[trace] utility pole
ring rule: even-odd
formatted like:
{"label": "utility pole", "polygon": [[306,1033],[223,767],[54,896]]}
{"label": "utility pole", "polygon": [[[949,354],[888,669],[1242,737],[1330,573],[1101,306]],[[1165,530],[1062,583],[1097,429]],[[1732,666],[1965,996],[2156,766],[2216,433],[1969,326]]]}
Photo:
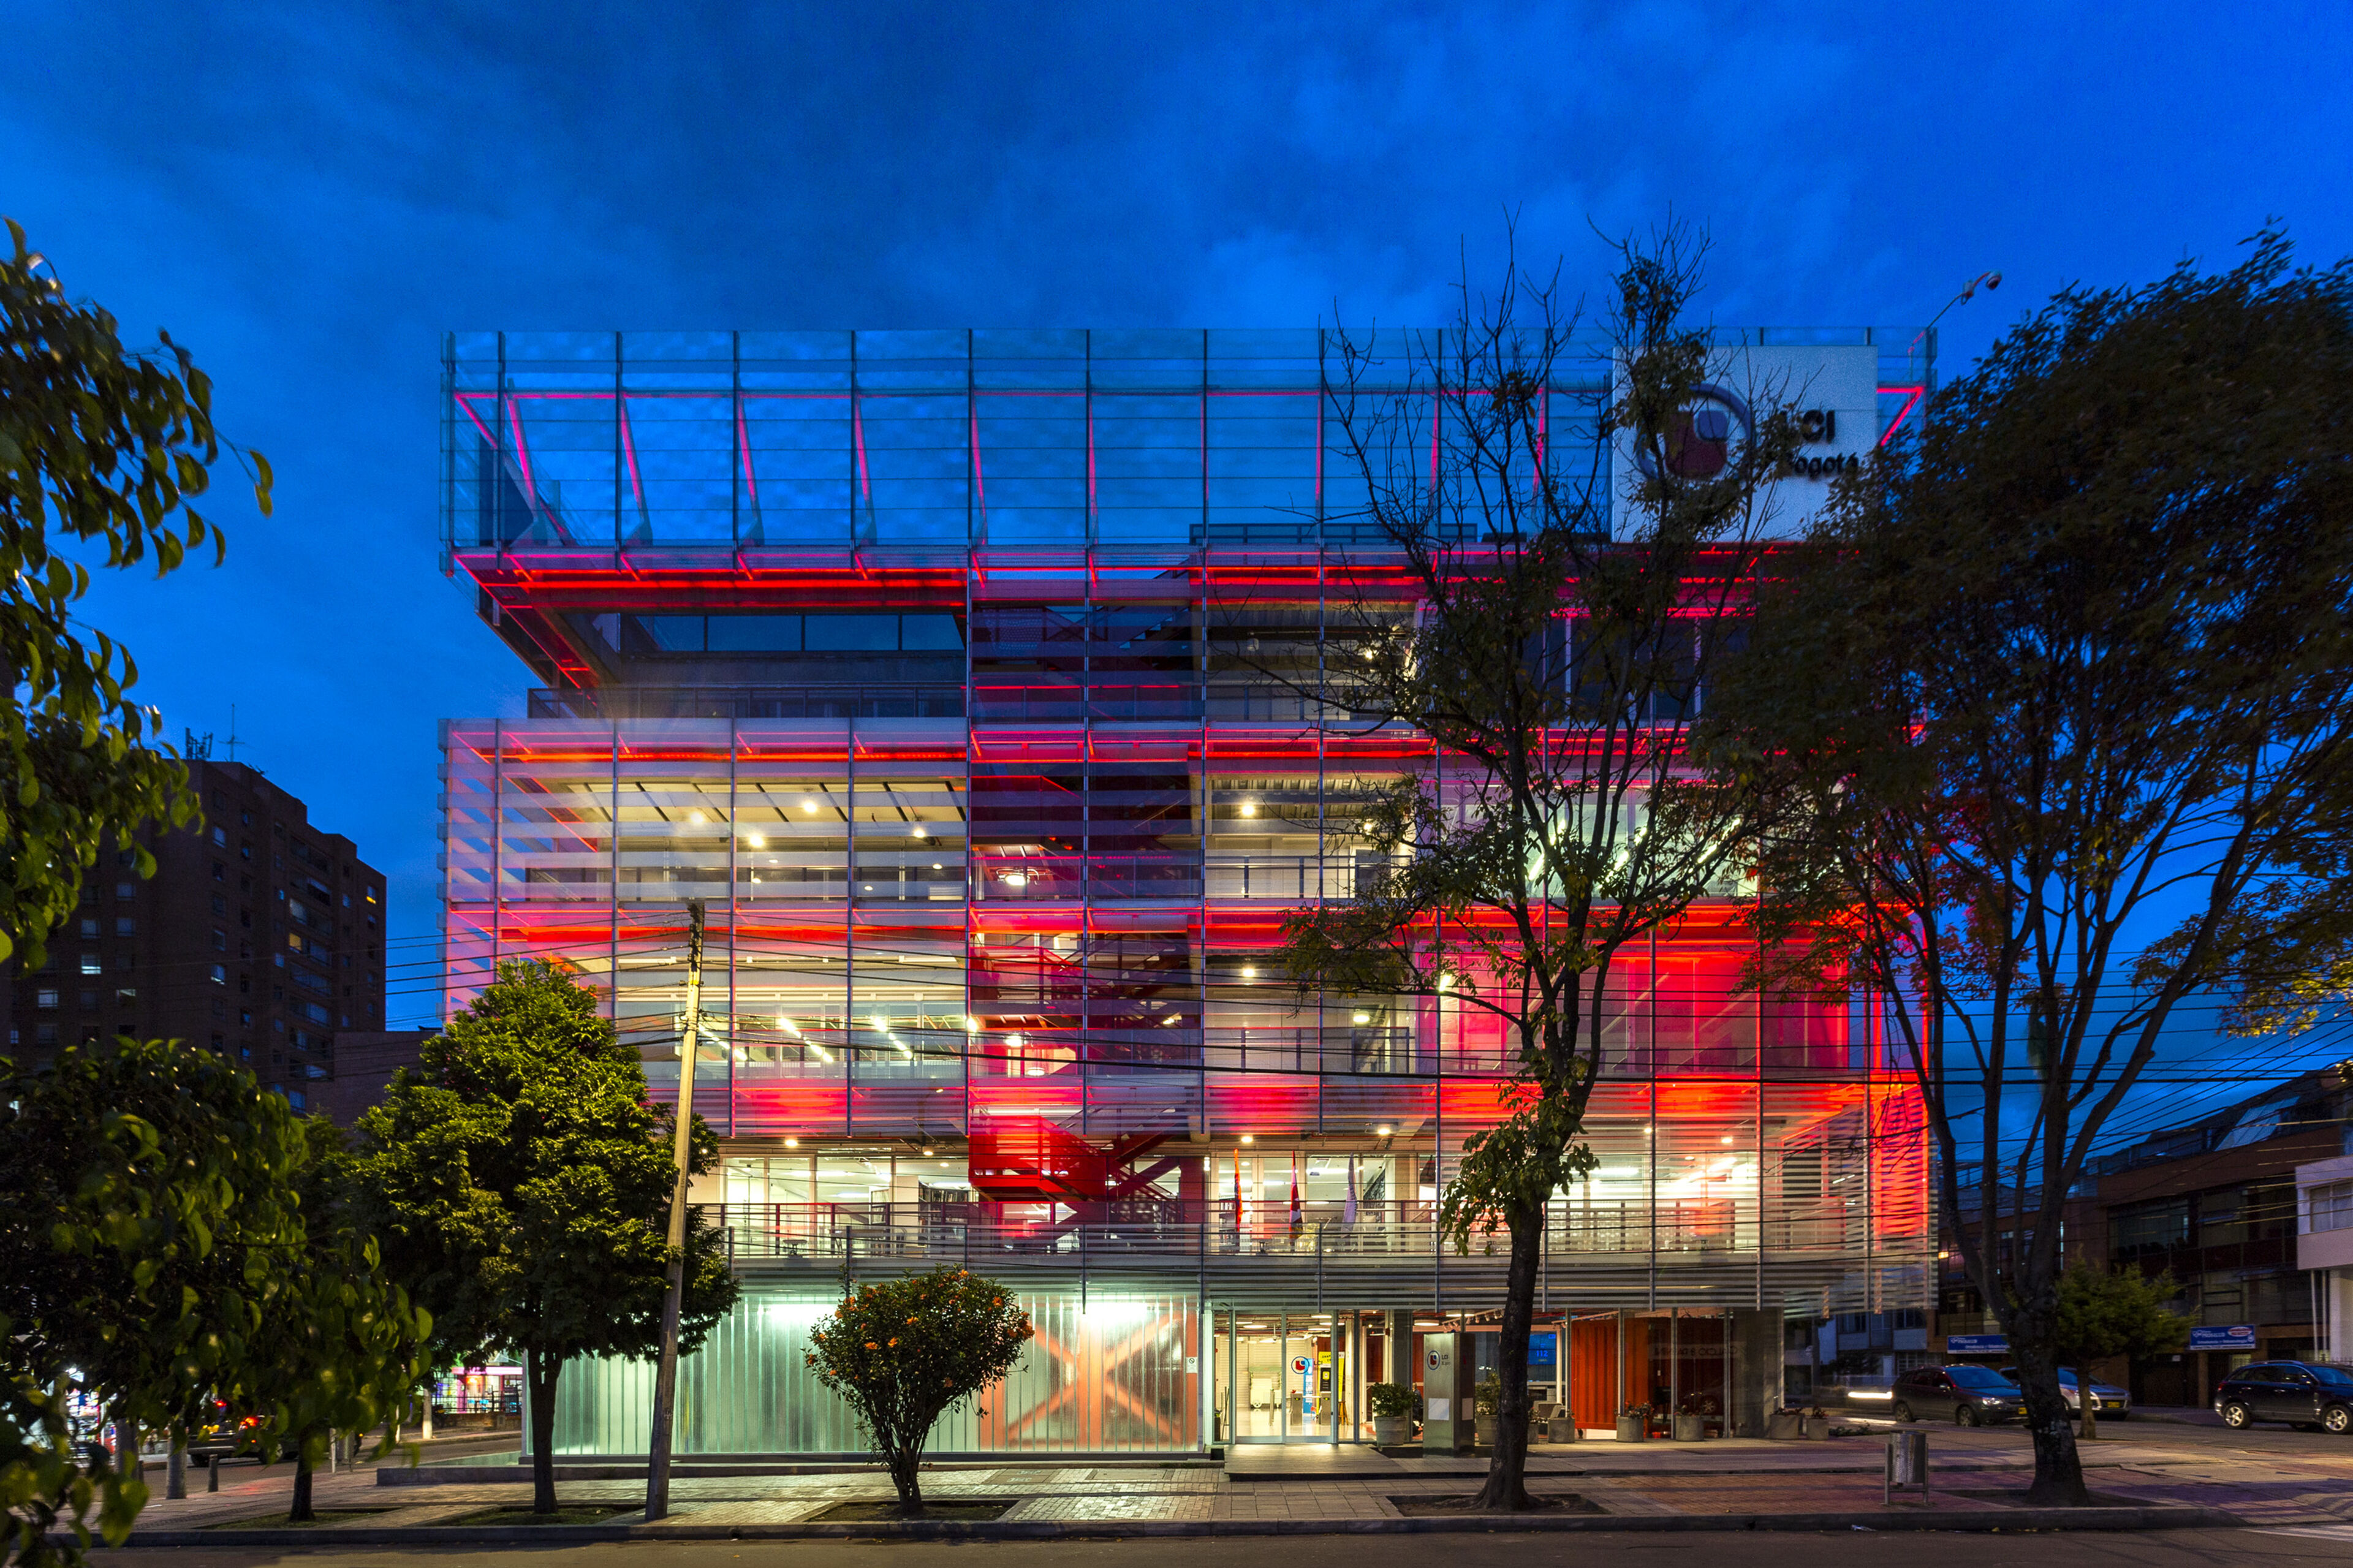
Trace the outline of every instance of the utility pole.
{"label": "utility pole", "polygon": [[683,1294],[693,1083],[699,1039],[705,903],[695,899],[687,902],[689,927],[685,1006],[680,1049],[681,1058],[675,1127],[675,1181],[668,1229],[670,1258],[652,1415],[645,1519],[649,1521],[667,1517],[675,1407],[679,1334]]}

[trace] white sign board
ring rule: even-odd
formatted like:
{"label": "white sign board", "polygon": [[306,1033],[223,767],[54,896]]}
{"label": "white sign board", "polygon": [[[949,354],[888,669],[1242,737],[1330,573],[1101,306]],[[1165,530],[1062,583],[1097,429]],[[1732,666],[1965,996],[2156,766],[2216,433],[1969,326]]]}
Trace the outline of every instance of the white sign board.
{"label": "white sign board", "polygon": [[[1861,465],[1878,441],[1878,350],[1869,345],[1847,346],[1726,348],[1712,354],[1704,381],[1668,433],[1666,482],[1703,483],[1723,472],[1762,420],[1783,409],[1798,421],[1802,440],[1794,460],[1758,494],[1746,533],[1751,538],[1797,539],[1823,505],[1838,473]],[[1641,500],[1645,487],[1660,479],[1650,458],[1624,432],[1617,433],[1612,452],[1611,532],[1615,539],[1640,537],[1649,520]],[[1622,397],[1626,383],[1621,363],[1615,390]]]}

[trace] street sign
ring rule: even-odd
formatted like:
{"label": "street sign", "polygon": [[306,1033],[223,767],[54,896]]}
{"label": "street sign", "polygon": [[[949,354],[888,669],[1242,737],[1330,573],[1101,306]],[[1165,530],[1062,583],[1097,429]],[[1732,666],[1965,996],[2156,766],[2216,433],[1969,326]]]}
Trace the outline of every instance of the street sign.
{"label": "street sign", "polygon": [[2251,1325],[2232,1325],[2217,1327],[2194,1327],[2190,1329],[2188,1349],[2194,1351],[2253,1351],[2257,1348],[2254,1326]]}
{"label": "street sign", "polygon": [[1957,1355],[2007,1353],[2009,1347],[2006,1336],[1996,1334],[1953,1334],[1947,1337],[1947,1353]]}

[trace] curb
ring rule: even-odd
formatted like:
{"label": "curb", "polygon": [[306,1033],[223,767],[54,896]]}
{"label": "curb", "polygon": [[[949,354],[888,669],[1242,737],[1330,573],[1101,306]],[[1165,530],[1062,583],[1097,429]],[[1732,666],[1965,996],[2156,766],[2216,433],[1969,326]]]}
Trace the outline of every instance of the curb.
{"label": "curb", "polygon": [[2198,1528],[2243,1529],[2245,1521],[2218,1508],[2156,1507],[1891,1510],[1884,1513],[1746,1513],[1710,1515],[1475,1516],[1460,1518],[1146,1521],[880,1521],[829,1523],[518,1526],[214,1530],[134,1531],[125,1548],[194,1547],[455,1546],[681,1540],[799,1541],[999,1541],[1385,1534],[1797,1531],[2121,1531]]}

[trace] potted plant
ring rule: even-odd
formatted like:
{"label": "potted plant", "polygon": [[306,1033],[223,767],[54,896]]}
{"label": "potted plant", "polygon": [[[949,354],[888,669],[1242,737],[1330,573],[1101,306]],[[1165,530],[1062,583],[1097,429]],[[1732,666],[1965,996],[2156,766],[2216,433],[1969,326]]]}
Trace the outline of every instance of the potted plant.
{"label": "potted plant", "polygon": [[1622,1442],[1639,1442],[1647,1438],[1651,1410],[1647,1405],[1629,1405],[1620,1411],[1616,1423],[1616,1438]]}
{"label": "potted plant", "polygon": [[1419,1413],[1420,1400],[1410,1386],[1401,1384],[1381,1383],[1369,1385],[1366,1395],[1373,1417],[1374,1441],[1376,1447],[1399,1447],[1411,1442],[1413,1424]]}
{"label": "potted plant", "polygon": [[1481,1447],[1493,1448],[1495,1444],[1498,1427],[1497,1419],[1501,1393],[1500,1376],[1492,1372],[1474,1387],[1475,1412],[1474,1442]]}

